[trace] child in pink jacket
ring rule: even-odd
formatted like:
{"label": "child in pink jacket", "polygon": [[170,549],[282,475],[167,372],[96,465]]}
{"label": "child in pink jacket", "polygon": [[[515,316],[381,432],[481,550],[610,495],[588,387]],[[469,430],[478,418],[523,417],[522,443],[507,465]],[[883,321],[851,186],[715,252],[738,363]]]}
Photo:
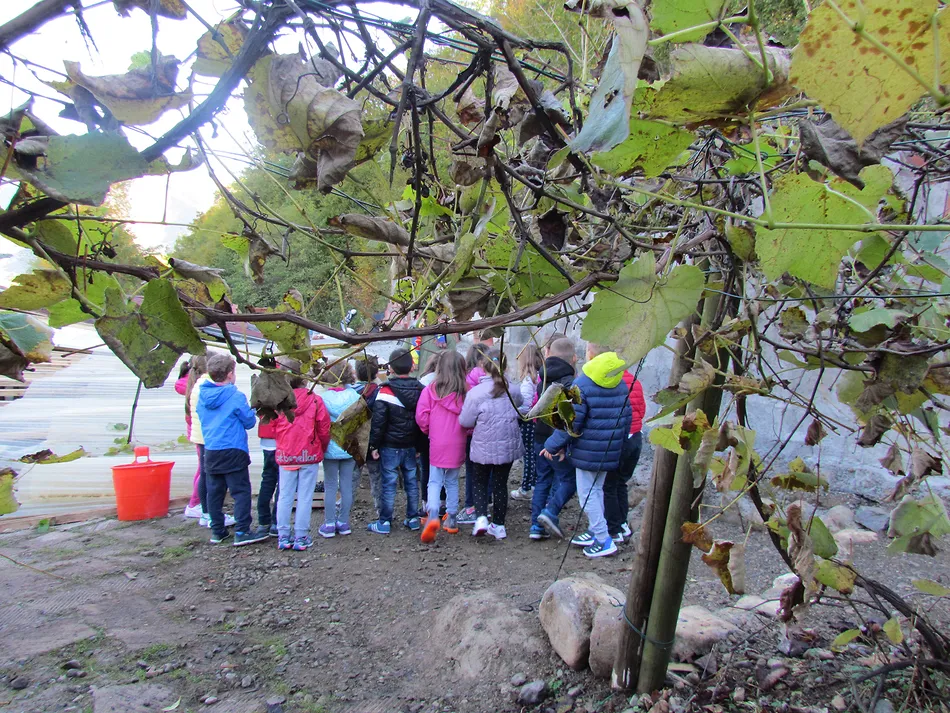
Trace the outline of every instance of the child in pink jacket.
{"label": "child in pink jacket", "polygon": [[457,518],[459,502],[459,473],[461,465],[465,462],[468,430],[459,424],[459,417],[467,390],[465,360],[456,352],[449,351],[442,355],[437,366],[435,380],[423,390],[416,408],[416,421],[422,431],[428,435],[430,444],[430,474],[426,498],[428,517],[421,536],[423,542],[432,543],[441,525],[439,517],[440,494],[444,486],[446,497],[446,515],[445,530],[449,533],[458,533]]}

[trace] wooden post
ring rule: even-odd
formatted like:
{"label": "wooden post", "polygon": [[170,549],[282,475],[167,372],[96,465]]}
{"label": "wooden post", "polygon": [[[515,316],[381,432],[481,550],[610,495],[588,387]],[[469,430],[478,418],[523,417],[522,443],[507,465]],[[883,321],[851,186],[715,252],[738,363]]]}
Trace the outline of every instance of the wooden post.
{"label": "wooden post", "polygon": [[[686,522],[695,520],[705,481],[695,487],[691,453],[678,460],[665,523],[665,528],[652,596],[652,605],[647,623],[646,635],[637,683],[637,692],[651,692],[663,687],[672,649],[676,626],[684,592],[691,554],[691,545],[683,543],[681,527]],[[688,411],[702,410],[712,422],[718,414],[722,396],[722,376],[718,375],[713,384],[689,404]],[[703,309],[702,325],[712,325],[719,309],[719,293],[707,293]],[[724,350],[717,355],[720,368],[728,364],[728,354]]]}
{"label": "wooden post", "polygon": [[[633,688],[640,665],[644,639],[631,628],[630,624],[644,632],[653,594],[653,587],[659,560],[665,524],[677,461],[677,454],[658,447],[655,453],[650,488],[647,496],[644,517],[640,530],[639,545],[632,569],[624,610],[629,624],[622,629],[612,675],[612,688],[619,690],[629,690]],[[686,335],[679,340],[670,373],[669,385],[675,386],[689,369],[694,350],[692,327],[700,321],[695,313],[681,323]]]}

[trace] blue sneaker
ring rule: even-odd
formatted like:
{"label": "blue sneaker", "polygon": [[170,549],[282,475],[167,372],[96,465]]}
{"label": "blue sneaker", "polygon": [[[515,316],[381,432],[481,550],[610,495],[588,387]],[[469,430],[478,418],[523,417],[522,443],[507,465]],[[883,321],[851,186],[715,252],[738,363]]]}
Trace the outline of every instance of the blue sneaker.
{"label": "blue sneaker", "polygon": [[379,534],[390,534],[391,528],[389,521],[384,521],[378,520],[368,524],[367,529],[371,532]]}
{"label": "blue sneaker", "polygon": [[[574,536],[571,540],[571,544],[574,545],[586,548],[593,545],[597,542],[591,531],[586,531]],[[608,537],[608,541],[613,545],[613,540]]]}
{"label": "blue sneaker", "polygon": [[308,549],[313,546],[313,541],[310,536],[306,535],[301,536],[297,536],[294,541],[293,546],[293,550],[298,551],[304,551]]}
{"label": "blue sneaker", "polygon": [[545,509],[539,515],[537,519],[539,525],[545,529],[549,533],[561,539],[564,539],[564,535],[559,526],[558,518],[549,511]]}
{"label": "blue sneaker", "polygon": [[456,520],[458,524],[474,524],[477,518],[474,507],[470,508],[467,508],[457,513]]}
{"label": "blue sneaker", "polygon": [[269,526],[268,533],[269,537],[273,537],[275,538],[279,537],[279,533],[276,524]]}
{"label": "blue sneaker", "polygon": [[238,547],[261,542],[268,538],[268,534],[259,530],[254,532],[235,532],[233,546]]}
{"label": "blue sneaker", "polygon": [[417,531],[421,529],[421,522],[419,517],[413,517],[405,519],[403,525],[412,531]]}
{"label": "blue sneaker", "polygon": [[325,538],[331,538],[335,537],[336,533],[336,529],[335,524],[330,523],[326,523],[320,527],[318,531],[321,536]]}
{"label": "blue sneaker", "polygon": [[293,543],[289,537],[278,537],[278,550],[289,550],[293,548]]}
{"label": "blue sneaker", "polygon": [[350,535],[352,532],[349,523],[335,522],[336,534],[343,535]]}
{"label": "blue sneaker", "polygon": [[585,547],[583,551],[584,555],[590,558],[596,558],[608,556],[615,554],[618,550],[616,544],[612,538],[608,537],[604,542],[600,542],[595,539],[592,544]]}
{"label": "blue sneaker", "polygon": [[544,528],[539,525],[531,525],[529,532],[529,538],[533,540],[540,540],[549,539],[551,536]]}

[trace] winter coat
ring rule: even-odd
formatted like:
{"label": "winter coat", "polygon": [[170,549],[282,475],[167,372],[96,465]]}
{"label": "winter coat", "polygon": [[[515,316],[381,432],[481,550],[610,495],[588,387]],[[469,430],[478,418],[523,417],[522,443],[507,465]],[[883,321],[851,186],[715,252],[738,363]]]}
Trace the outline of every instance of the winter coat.
{"label": "winter coat", "polygon": [[[575,367],[559,357],[548,357],[544,363],[544,367],[540,374],[540,379],[537,385],[537,397],[539,398],[552,383],[559,383],[564,387],[568,387],[573,383],[575,376]],[[535,443],[542,444],[554,432],[553,428],[538,418],[535,422]]]}
{"label": "winter coat", "polygon": [[244,394],[237,389],[235,385],[228,383],[218,384],[208,378],[196,389],[199,393],[196,411],[198,418],[195,423],[199,423],[206,450],[222,451],[232,449],[248,452],[247,429],[253,428],[257,421],[255,413],[250,407]]}
{"label": "winter coat", "polygon": [[623,380],[623,369],[625,362],[613,352],[606,352],[589,361],[583,368],[583,374],[573,381],[581,393],[581,403],[576,405],[572,431],[579,434],[575,439],[565,431],[557,430],[545,441],[544,449],[553,455],[567,448],[568,457],[575,468],[596,472],[616,470],[619,466],[626,438],[630,431],[631,409],[627,387]]}
{"label": "winter coat", "polygon": [[430,465],[442,468],[458,468],[464,463],[468,430],[459,423],[459,415],[462,410],[465,397],[455,393],[440,397],[436,393],[434,385],[429,385],[422,392],[416,410],[416,421],[422,432],[428,435],[430,447]]}
{"label": "winter coat", "polygon": [[475,367],[466,375],[466,383],[469,389],[470,390],[479,384],[482,378],[487,375],[486,371],[481,367]]}
{"label": "winter coat", "polygon": [[189,412],[191,415],[191,428],[189,437],[192,443],[199,445],[205,445],[200,415],[197,410],[197,408],[200,392],[200,388],[204,383],[211,382],[210,376],[204,373],[196,380],[191,393],[189,401]]}
{"label": "winter coat", "polygon": [[640,382],[634,376],[630,371],[623,372],[623,380],[628,390],[630,403],[632,411],[632,418],[630,432],[632,434],[639,433],[642,429],[643,421],[646,410],[646,406],[642,386]]}
{"label": "winter coat", "polygon": [[421,438],[421,433],[416,423],[415,416],[417,404],[423,389],[422,384],[414,377],[396,377],[381,385],[373,403],[373,412],[369,442],[371,451],[381,448],[416,448]]}
{"label": "winter coat", "polygon": [[470,455],[472,462],[482,464],[508,464],[522,457],[524,452],[517,406],[521,405],[522,399],[519,388],[509,386],[510,399],[503,394],[495,398],[491,397],[494,386],[492,378],[486,375],[480,381],[466,396],[458,421],[464,427],[473,429],[471,442]]}
{"label": "winter coat", "polygon": [[330,440],[330,417],[321,397],[309,392],[307,388],[302,387],[293,390],[297,402],[294,421],[291,423],[282,412],[275,422],[277,447],[275,453],[276,461],[279,466],[288,467],[292,469],[322,461]]}
{"label": "winter coat", "polygon": [[188,375],[178,378],[175,384],[175,389],[178,394],[184,396],[187,390]]}
{"label": "winter coat", "polygon": [[[333,388],[326,390],[321,396],[332,423],[337,422],[345,410],[361,398],[354,388],[345,387],[339,389]],[[331,439],[327,448],[325,458],[335,460],[343,460],[353,458],[337,442]]]}
{"label": "winter coat", "polygon": [[536,393],[538,382],[537,378],[527,377],[520,382],[520,391],[522,398],[522,403],[518,411],[523,415],[529,411],[536,401],[537,397]]}

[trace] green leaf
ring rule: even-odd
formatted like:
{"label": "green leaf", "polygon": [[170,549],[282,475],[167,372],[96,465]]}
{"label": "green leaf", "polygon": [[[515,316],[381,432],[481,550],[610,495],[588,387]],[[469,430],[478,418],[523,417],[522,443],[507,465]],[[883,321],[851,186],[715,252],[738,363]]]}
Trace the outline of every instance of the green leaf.
{"label": "green leaf", "polygon": [[912,580],[912,584],[920,591],[925,594],[933,596],[942,597],[950,596],[950,589],[934,581],[923,579]]}
{"label": "green leaf", "polygon": [[19,462],[31,464],[53,464],[70,462],[89,455],[82,447],[61,456],[56,455],[50,449],[45,449],[22,457],[18,459]]}
{"label": "green leaf", "polygon": [[629,364],[644,358],[650,350],[666,341],[669,333],[678,322],[695,311],[703,290],[704,276],[698,267],[690,265],[677,265],[666,275],[658,277],[655,272],[655,258],[653,252],[648,252],[627,265],[620,272],[619,280],[612,286],[599,291],[584,320],[581,334],[584,340],[612,346]]}
{"label": "green leaf", "polygon": [[526,244],[522,253],[518,271],[513,271],[514,263],[519,251],[519,244],[508,232],[498,236],[486,245],[484,253],[486,261],[497,270],[488,276],[488,282],[498,294],[510,297],[512,301],[521,306],[535,302],[543,297],[558,293],[568,287],[567,281],[533,246]]}
{"label": "green leaf", "polygon": [[756,259],[754,233],[748,228],[744,226],[738,226],[730,224],[725,227],[725,236],[729,244],[736,256],[743,260],[748,262]]}
{"label": "green leaf", "polygon": [[14,278],[15,284],[0,293],[0,308],[10,309],[33,310],[45,308],[63,300],[70,294],[71,284],[60,270],[38,269],[30,273],[20,275]]}
{"label": "green leaf", "polygon": [[866,332],[879,325],[885,326],[889,328],[893,328],[897,325],[898,321],[910,317],[907,313],[899,310],[884,308],[859,308],[853,312],[848,321],[850,328],[857,332]]}
{"label": "green leaf", "polygon": [[182,306],[172,284],[166,278],[149,281],[144,290],[141,307],[137,309],[134,304],[127,303],[120,291],[113,287],[107,288],[105,295],[105,314],[96,320],[96,328],[105,343],[142,381],[146,389],[161,386],[182,353],[204,354],[205,346]]}
{"label": "green leaf", "polygon": [[[670,34],[706,23],[719,18],[725,0],[654,0],[650,7],[652,19],[651,26],[658,35]],[[682,35],[675,42],[695,42],[703,39],[713,28],[706,28]]]}
{"label": "green leaf", "polygon": [[55,250],[68,255],[76,255],[78,243],[76,233],[62,220],[43,220],[37,222],[33,235],[47,246]]}
{"label": "green leaf", "polygon": [[799,456],[791,462],[787,473],[773,477],[770,482],[774,486],[789,490],[798,490],[806,492],[815,492],[820,488],[828,491],[829,485],[826,479],[812,472]]}
{"label": "green leaf", "polygon": [[940,497],[932,494],[916,501],[909,495],[905,496],[895,509],[891,512],[888,533],[888,537],[899,537],[920,535],[926,533],[939,537],[950,534],[950,518]]}
{"label": "green leaf", "polygon": [[578,387],[566,387],[556,382],[548,386],[528,413],[526,417],[530,419],[539,419],[553,428],[567,431],[571,435],[575,435],[571,431],[574,415],[574,404],[580,403],[581,396]]}
{"label": "green leaf", "polygon": [[392,138],[393,122],[386,119],[371,119],[363,123],[364,135],[360,142],[355,155],[355,163],[358,165],[373,158],[382,148],[390,143]]}
{"label": "green leaf", "polygon": [[53,347],[51,340],[53,330],[34,317],[26,314],[13,312],[0,312],[0,334],[25,358],[31,362],[49,362]]}
{"label": "green leaf", "polygon": [[849,629],[838,635],[833,641],[831,647],[833,651],[839,651],[844,649],[848,644],[862,635],[862,632],[858,629]]}
{"label": "green leaf", "polygon": [[143,50],[143,51],[136,52],[131,56],[128,70],[149,68],[151,65],[151,53]]}
{"label": "green leaf", "polygon": [[[861,209],[861,205],[874,207],[887,190],[893,177],[889,170],[881,165],[862,170],[861,176],[867,186],[860,192],[842,179],[836,179],[829,185],[812,180],[805,174],[788,174],[776,180],[771,196],[771,207],[776,222],[827,225],[857,225],[874,220],[874,214]],[[787,273],[822,287],[833,288],[837,276],[841,259],[864,234],[857,231],[826,229],[784,228],[773,230],[759,227],[756,232],[756,250],[763,270],[769,279],[776,279]],[[880,177],[874,169],[881,169],[888,174],[887,185],[882,186]]]}
{"label": "green leaf", "polygon": [[658,176],[696,139],[693,133],[660,122],[631,119],[629,136],[621,143],[608,151],[595,153],[591,157],[592,163],[610,173],[619,176],[625,175],[637,169],[642,170],[645,177],[650,178]]}
{"label": "green leaf", "polygon": [[284,108],[273,106],[269,98],[269,75],[271,65],[277,57],[276,55],[266,55],[255,63],[247,75],[247,86],[244,92],[245,111],[250,125],[261,144],[268,149],[287,152],[300,151],[305,148],[288,123],[280,123],[276,120]]}
{"label": "green leaf", "polygon": [[13,488],[16,472],[9,468],[3,468],[0,472],[0,515],[4,515],[16,512],[19,508],[19,504],[15,498]]}
{"label": "green leaf", "polygon": [[[791,82],[822,105],[860,144],[876,129],[900,117],[926,92],[925,88],[907,75],[905,69],[868,40],[866,34],[884,45],[928,82],[934,82],[935,50],[933,17],[937,13],[940,41],[940,57],[945,58],[950,50],[947,34],[948,16],[945,11],[938,12],[937,0],[838,0],[836,8],[829,2],[812,11],[794,54],[791,69]],[[948,70],[944,61],[940,78],[947,82]],[[861,34],[852,30],[855,22],[861,27]]]}
{"label": "green leaf", "polygon": [[661,427],[652,429],[649,434],[649,441],[654,445],[663,448],[681,456],[685,451],[680,444],[680,438],[678,432],[672,428]]}
{"label": "green leaf", "polygon": [[[76,278],[77,286],[87,299],[98,307],[103,307],[105,303],[105,293],[107,289],[112,288],[121,292],[120,285],[114,276],[101,272],[83,268],[76,268]],[[78,301],[70,297],[50,307],[48,323],[50,327],[57,328],[91,319],[94,316],[83,311]]]}
{"label": "green leaf", "polygon": [[[750,147],[734,146],[736,157],[726,162],[723,167],[729,175],[739,176],[758,173],[758,161],[755,153]],[[774,148],[760,146],[763,169],[767,171],[775,167],[783,158],[782,154]]]}
{"label": "green leaf", "polygon": [[38,522],[35,529],[38,534],[43,534],[48,533],[50,529],[51,523],[49,518],[44,518]]}
{"label": "green leaf", "polygon": [[[832,588],[843,594],[850,594],[853,590],[857,575],[851,569],[822,558],[817,564],[815,571],[815,578],[819,583]],[[838,642],[845,634],[841,634],[834,641],[832,647],[841,647],[856,637],[846,638],[842,644]]]}
{"label": "green leaf", "polygon": [[49,196],[68,203],[74,202],[90,205],[99,205],[104,201],[109,188],[114,183],[142,176],[148,169],[148,164],[122,134],[115,133],[91,133],[82,135],[50,136],[45,160],[39,160],[34,169],[18,165],[17,173]]}
{"label": "green leaf", "polygon": [[[870,269],[875,269],[881,264],[885,257],[892,247],[892,243],[884,236],[880,233],[874,233],[862,239],[859,249],[855,257],[856,260],[862,263]],[[888,264],[904,263],[906,261],[899,250],[889,259]]]}
{"label": "green leaf", "polygon": [[882,627],[884,632],[888,638],[893,644],[898,645],[903,642],[904,636],[898,618],[890,618]]}
{"label": "green leaf", "polygon": [[812,539],[814,547],[814,553],[820,557],[827,559],[833,558],[838,551],[838,547],[830,531],[820,518],[816,517],[812,519],[809,533]]}
{"label": "green leaf", "polygon": [[[305,366],[309,365],[313,358],[310,343],[310,337],[307,329],[288,321],[280,322],[260,322],[258,326],[262,334],[277,345],[278,349],[286,355],[298,360]],[[296,290],[292,289],[283,296],[282,301],[275,311],[291,314],[299,314],[303,307],[302,295]]]}

